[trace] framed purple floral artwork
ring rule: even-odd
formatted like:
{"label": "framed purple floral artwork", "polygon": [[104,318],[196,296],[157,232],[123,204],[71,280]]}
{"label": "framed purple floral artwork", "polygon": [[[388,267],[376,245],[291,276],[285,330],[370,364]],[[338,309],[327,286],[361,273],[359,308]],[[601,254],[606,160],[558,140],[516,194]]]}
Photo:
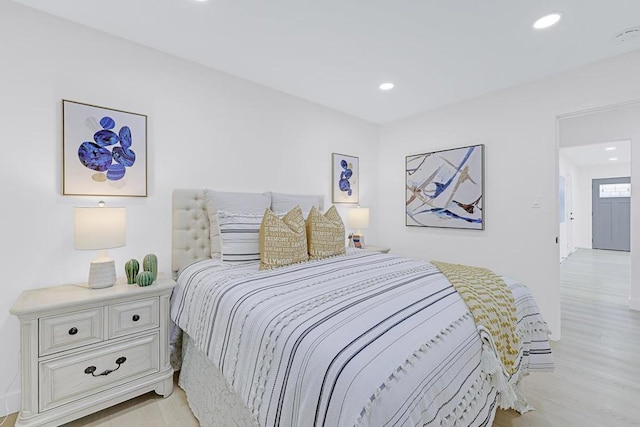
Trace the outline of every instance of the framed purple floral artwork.
{"label": "framed purple floral artwork", "polygon": [[63,195],[90,195],[147,197],[147,116],[139,114],[66,100],[63,101]]}
{"label": "framed purple floral artwork", "polygon": [[332,153],[332,203],[353,203],[357,204],[359,201],[359,166],[358,157],[351,156],[336,153]]}

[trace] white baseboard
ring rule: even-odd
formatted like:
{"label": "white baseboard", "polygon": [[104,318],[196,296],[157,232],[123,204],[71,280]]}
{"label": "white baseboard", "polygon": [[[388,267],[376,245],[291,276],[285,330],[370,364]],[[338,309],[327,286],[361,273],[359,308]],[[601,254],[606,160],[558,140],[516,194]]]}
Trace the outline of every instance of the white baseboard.
{"label": "white baseboard", "polygon": [[[0,417],[3,417],[9,414],[15,413],[20,411],[21,407],[21,392],[19,391],[18,391],[4,395],[0,395]],[[7,414],[7,406],[9,411]]]}

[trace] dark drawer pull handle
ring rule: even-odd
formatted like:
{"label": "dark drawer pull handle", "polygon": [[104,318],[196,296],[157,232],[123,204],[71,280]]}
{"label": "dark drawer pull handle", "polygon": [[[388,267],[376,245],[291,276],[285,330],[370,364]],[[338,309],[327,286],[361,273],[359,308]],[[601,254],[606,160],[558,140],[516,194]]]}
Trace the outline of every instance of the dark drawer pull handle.
{"label": "dark drawer pull handle", "polygon": [[140,316],[138,314],[134,314],[132,318],[133,321],[136,322],[140,319]]}
{"label": "dark drawer pull handle", "polygon": [[78,333],[78,329],[76,327],[72,327],[68,332],[69,335],[74,335]]}
{"label": "dark drawer pull handle", "polygon": [[119,357],[115,362],[118,366],[114,369],[110,369],[103,371],[103,372],[96,375],[95,372],[97,368],[94,366],[90,366],[85,369],[85,374],[90,374],[95,377],[108,375],[113,372],[117,371],[120,367],[126,360],[126,357]]}

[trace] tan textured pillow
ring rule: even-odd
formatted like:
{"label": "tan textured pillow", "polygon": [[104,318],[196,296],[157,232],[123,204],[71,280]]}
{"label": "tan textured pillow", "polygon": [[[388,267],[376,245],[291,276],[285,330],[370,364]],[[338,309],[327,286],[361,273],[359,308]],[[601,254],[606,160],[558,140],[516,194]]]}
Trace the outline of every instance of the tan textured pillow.
{"label": "tan textured pillow", "polygon": [[317,259],[324,258],[345,253],[345,228],[342,219],[334,206],[333,206],[323,215],[313,206],[306,221],[306,227],[308,247],[308,251],[311,259]]}
{"label": "tan textured pillow", "polygon": [[260,251],[260,270],[285,266],[299,262],[308,260],[305,222],[301,208],[297,206],[290,211],[281,219],[269,209],[266,210],[262,222],[259,233]]}

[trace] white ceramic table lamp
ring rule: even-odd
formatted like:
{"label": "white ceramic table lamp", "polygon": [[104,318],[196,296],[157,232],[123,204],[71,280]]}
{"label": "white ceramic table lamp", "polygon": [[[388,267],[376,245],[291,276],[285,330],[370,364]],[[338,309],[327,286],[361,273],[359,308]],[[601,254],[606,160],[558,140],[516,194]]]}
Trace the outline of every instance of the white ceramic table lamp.
{"label": "white ceramic table lamp", "polygon": [[98,256],[91,262],[88,283],[90,288],[104,288],[112,286],[116,282],[115,263],[108,255],[106,249],[120,247],[126,245],[126,208],[122,207],[76,207],[74,214],[74,234],[75,248],[81,250],[99,250]]}
{"label": "white ceramic table lamp", "polygon": [[354,229],[357,231],[351,235],[350,246],[360,247],[364,247],[364,237],[361,230],[369,228],[370,217],[369,212],[369,208],[356,207],[358,208],[350,208],[347,213],[348,217],[347,216],[348,224],[350,229]]}

